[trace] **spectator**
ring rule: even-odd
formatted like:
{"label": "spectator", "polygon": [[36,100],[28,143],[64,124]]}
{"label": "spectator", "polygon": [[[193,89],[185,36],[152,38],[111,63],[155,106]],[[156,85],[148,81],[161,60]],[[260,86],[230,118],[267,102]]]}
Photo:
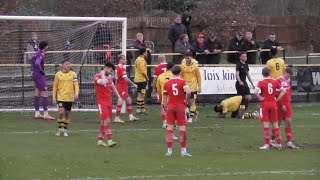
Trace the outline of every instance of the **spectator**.
{"label": "spectator", "polygon": [[[189,43],[189,39],[187,34],[182,34],[181,36],[180,34],[180,39],[175,43],[175,47],[174,52],[177,53],[186,54],[184,53],[189,52],[193,50],[193,48],[191,44]],[[179,56],[175,56],[174,59],[174,63],[177,64],[181,64],[181,61],[183,57],[183,55]]]}
{"label": "spectator", "polygon": [[172,52],[176,52],[174,51],[175,49],[175,44],[182,34],[187,34],[187,30],[185,26],[181,22],[181,16],[179,15],[178,14],[175,18],[175,24],[171,25],[169,31],[168,37],[172,44]]}
{"label": "spectator", "polygon": [[216,35],[215,33],[211,33],[210,35],[209,33],[209,37],[205,42],[205,44],[208,49],[211,53],[219,53],[217,54],[210,54],[208,55],[207,64],[219,64],[220,62],[221,56],[220,52],[221,53],[223,49],[222,43],[218,40]]}
{"label": "spectator", "polygon": [[[38,40],[37,33],[33,32],[31,34],[31,39],[28,41],[27,46],[27,52],[37,52],[38,50]],[[33,56],[35,54],[28,54],[28,60],[30,60]]]}
{"label": "spectator", "polygon": [[[148,48],[146,43],[145,43],[143,34],[141,33],[137,33],[136,36],[136,40],[133,45],[134,48],[137,49],[146,48],[146,49]],[[151,55],[150,50],[147,50],[147,55],[146,59],[145,59],[148,65],[152,64],[151,63]]]}
{"label": "spectator", "polygon": [[204,41],[204,36],[203,34],[199,34],[197,38],[197,42],[193,44],[193,47],[198,54],[196,56],[196,60],[197,60],[199,64],[206,64],[207,62],[207,60],[209,52],[208,48],[205,46]]}
{"label": "spectator", "polygon": [[[94,47],[93,49],[96,50],[102,50],[109,49],[106,47],[110,47],[110,45],[112,41],[112,32],[109,26],[108,28],[104,23],[98,23],[97,26],[93,41]],[[99,64],[105,64],[106,58],[106,54],[109,52],[96,52],[95,51],[94,56],[96,60]]]}
{"label": "spectator", "polygon": [[[263,48],[264,49],[266,49],[277,48],[278,50],[282,50],[283,49],[279,42],[276,40],[276,36],[275,33],[270,33],[270,34],[268,39],[264,41]],[[263,51],[265,52],[261,52],[261,60],[262,64],[266,64],[267,61],[272,58],[270,55],[269,51]]]}
{"label": "spectator", "polygon": [[[74,43],[73,45],[72,40],[67,39],[66,45],[64,46],[64,50],[67,51],[70,51],[74,49]],[[68,53],[64,53],[63,55],[64,59],[70,60],[71,57],[71,53],[69,52]]]}
{"label": "spectator", "polygon": [[[245,51],[243,36],[243,33],[240,31],[236,33],[236,37],[232,39],[229,41],[229,45],[228,50],[231,51],[236,51],[240,52],[241,51]],[[233,64],[237,64],[240,60],[239,59],[239,53],[229,53],[228,56],[228,62]]]}
{"label": "spectator", "polygon": [[188,13],[184,13],[181,18],[182,24],[185,25],[188,37],[189,37],[189,42],[192,43],[193,43],[192,34],[190,22],[192,18],[192,16]]}
{"label": "spectator", "polygon": [[[253,40],[252,35],[252,33],[250,32],[246,32],[245,37],[244,43],[245,47],[245,49],[246,51],[251,50],[259,50],[260,48],[259,43],[258,45],[257,41]],[[247,52],[247,63],[250,64],[256,64],[256,58],[257,52]]]}

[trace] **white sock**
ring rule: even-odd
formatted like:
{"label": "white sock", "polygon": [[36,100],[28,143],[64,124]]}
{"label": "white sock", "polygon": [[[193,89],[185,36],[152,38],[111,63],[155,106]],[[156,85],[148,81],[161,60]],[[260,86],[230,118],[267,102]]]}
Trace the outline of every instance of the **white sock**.
{"label": "white sock", "polygon": [[133,114],[129,114],[129,118],[132,119],[134,117]]}
{"label": "white sock", "polygon": [[121,118],[119,116],[115,116],[115,120],[119,120]]}
{"label": "white sock", "polygon": [[165,119],[163,122],[163,125],[166,125],[167,121]]}
{"label": "white sock", "polygon": [[181,148],[181,153],[184,154],[187,152],[186,149],[187,148]]}
{"label": "white sock", "polygon": [[167,152],[170,153],[172,153],[172,148],[168,148]]}
{"label": "white sock", "polygon": [[110,144],[112,141],[113,140],[108,140],[108,144]]}
{"label": "white sock", "polygon": [[40,115],[40,112],[39,111],[35,111],[35,115]]}
{"label": "white sock", "polygon": [[137,109],[136,112],[138,113],[143,112],[139,109]]}
{"label": "white sock", "polygon": [[44,116],[48,116],[48,111],[44,111]]}

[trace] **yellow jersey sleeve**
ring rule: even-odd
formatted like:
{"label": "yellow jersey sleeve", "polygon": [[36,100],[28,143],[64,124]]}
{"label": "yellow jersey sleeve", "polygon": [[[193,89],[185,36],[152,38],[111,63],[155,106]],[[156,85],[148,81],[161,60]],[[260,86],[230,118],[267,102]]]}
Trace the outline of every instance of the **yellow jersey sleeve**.
{"label": "yellow jersey sleeve", "polygon": [[73,82],[75,94],[79,95],[77,94],[79,94],[79,89],[80,91],[77,77],[77,75],[74,71],[73,73],[73,77],[74,75]]}

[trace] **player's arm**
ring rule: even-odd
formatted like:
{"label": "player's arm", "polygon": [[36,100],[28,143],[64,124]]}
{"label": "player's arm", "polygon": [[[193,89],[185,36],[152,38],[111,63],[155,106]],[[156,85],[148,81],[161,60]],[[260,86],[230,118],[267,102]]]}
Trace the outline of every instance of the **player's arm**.
{"label": "player's arm", "polygon": [[276,102],[277,102],[282,99],[286,92],[286,89],[285,88],[281,86],[279,82],[277,82],[277,87],[280,91],[280,93],[278,97],[276,98]]}
{"label": "player's arm", "polygon": [[105,74],[105,71],[103,70],[99,73],[101,74],[101,78],[97,80],[97,83],[100,85],[104,85],[102,86],[106,85],[107,81]]}
{"label": "player's arm", "polygon": [[56,73],[54,80],[53,88],[52,93],[53,103],[56,104],[57,102],[56,95],[57,97],[57,91],[59,84],[59,77]]}
{"label": "player's arm", "polygon": [[161,83],[159,78],[157,78],[156,85],[156,90],[160,98],[162,96],[161,92],[162,88]]}
{"label": "player's arm", "polygon": [[73,84],[75,92],[74,97],[76,99],[78,99],[79,95],[79,86],[77,76],[74,72],[74,75]]}
{"label": "player's arm", "polygon": [[137,88],[137,85],[126,76],[128,75],[124,75],[123,77],[127,83],[128,82],[131,86],[135,86],[133,87]]}
{"label": "player's arm", "polygon": [[164,111],[167,111],[167,105],[168,101],[167,94],[168,96],[167,87],[165,83],[163,91],[162,98],[163,107]]}
{"label": "player's arm", "polygon": [[247,73],[248,80],[249,80],[251,84],[253,89],[255,89],[255,87],[253,83],[252,79],[249,73]]}
{"label": "player's arm", "polygon": [[191,93],[191,91],[188,85],[186,83],[183,88],[185,93],[185,99],[184,102],[186,106],[189,101]]}
{"label": "player's arm", "polygon": [[256,88],[254,91],[254,94],[259,101],[263,101],[264,99],[259,93],[261,92],[260,88]]}
{"label": "player's arm", "polygon": [[118,101],[118,104],[122,104],[122,100],[119,93],[118,92],[113,83],[110,84],[110,85],[113,92],[117,97]]}
{"label": "player's arm", "polygon": [[39,67],[40,71],[41,74],[45,75],[45,73],[41,66],[42,57],[41,56],[37,58],[35,62],[35,65]]}
{"label": "player's arm", "polygon": [[198,87],[197,92],[200,93],[201,93],[201,77],[198,65],[195,72],[196,72],[196,75]]}
{"label": "player's arm", "polygon": [[155,93],[157,90],[157,86],[156,88],[157,84],[157,81],[158,77],[157,76],[153,76],[153,84],[152,82],[153,86],[153,92]]}
{"label": "player's arm", "polygon": [[140,63],[139,67],[140,71],[141,72],[143,77],[148,81],[148,79],[146,67],[143,63]]}

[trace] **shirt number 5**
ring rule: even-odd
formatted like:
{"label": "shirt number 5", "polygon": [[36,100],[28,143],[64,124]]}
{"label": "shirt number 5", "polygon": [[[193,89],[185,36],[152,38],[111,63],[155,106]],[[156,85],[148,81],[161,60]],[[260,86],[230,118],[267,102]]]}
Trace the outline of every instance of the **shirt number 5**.
{"label": "shirt number 5", "polygon": [[178,94],[177,83],[173,84],[172,85],[173,95],[177,96]]}

